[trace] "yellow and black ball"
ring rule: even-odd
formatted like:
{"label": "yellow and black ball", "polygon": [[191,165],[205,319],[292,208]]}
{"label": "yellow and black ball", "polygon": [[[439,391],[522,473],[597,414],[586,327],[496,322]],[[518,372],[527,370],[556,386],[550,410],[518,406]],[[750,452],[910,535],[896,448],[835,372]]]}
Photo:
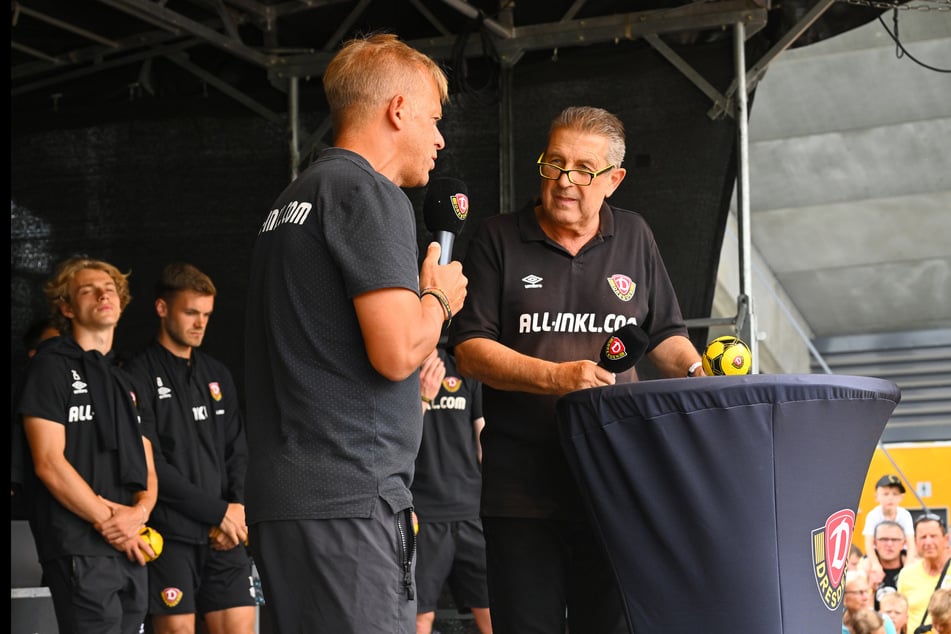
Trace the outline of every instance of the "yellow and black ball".
{"label": "yellow and black ball", "polygon": [[743,375],[750,374],[752,367],[752,354],[748,345],[736,336],[725,335],[712,340],[707,346],[701,358],[703,370],[708,376],[729,375]]}

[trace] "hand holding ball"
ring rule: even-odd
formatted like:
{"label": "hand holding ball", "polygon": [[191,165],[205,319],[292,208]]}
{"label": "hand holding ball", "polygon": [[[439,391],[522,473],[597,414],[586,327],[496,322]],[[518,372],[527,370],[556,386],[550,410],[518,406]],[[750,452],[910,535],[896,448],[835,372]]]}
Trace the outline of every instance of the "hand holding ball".
{"label": "hand holding ball", "polygon": [[707,376],[740,375],[750,374],[752,367],[752,354],[747,344],[737,337],[728,335],[716,338],[709,343],[701,358],[703,370]]}
{"label": "hand holding ball", "polygon": [[160,533],[156,530],[147,526],[143,526],[139,531],[140,538],[151,547],[155,554],[155,557],[150,557],[143,550],[142,553],[147,563],[152,561],[160,555],[163,549],[164,543],[164,539]]}

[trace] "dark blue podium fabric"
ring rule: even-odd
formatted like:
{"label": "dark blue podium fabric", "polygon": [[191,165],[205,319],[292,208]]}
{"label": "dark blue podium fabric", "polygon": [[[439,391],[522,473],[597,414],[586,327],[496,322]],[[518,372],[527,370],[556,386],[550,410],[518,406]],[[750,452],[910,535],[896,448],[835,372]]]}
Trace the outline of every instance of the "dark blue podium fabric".
{"label": "dark blue podium fabric", "polygon": [[[831,375],[752,375],[658,380],[579,391],[561,397],[557,407],[562,444],[618,578],[633,633],[704,632],[710,634],[838,634],[841,630],[841,566],[823,551],[822,530],[839,511],[855,512],[873,451],[901,395],[895,383],[875,378]],[[837,564],[834,586],[815,571],[828,573],[831,562]]]}

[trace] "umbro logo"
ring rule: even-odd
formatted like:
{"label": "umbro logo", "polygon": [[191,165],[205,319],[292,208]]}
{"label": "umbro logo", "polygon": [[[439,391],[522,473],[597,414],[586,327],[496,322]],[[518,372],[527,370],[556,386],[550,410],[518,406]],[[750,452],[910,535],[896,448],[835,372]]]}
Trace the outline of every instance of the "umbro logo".
{"label": "umbro logo", "polygon": [[82,380],[82,376],[74,369],[71,369],[72,381],[71,385],[73,389],[73,395],[83,394],[87,394],[87,384]]}
{"label": "umbro logo", "polygon": [[522,280],[525,284],[524,288],[542,288],[542,283],[543,278],[533,274],[530,274],[522,278]]}

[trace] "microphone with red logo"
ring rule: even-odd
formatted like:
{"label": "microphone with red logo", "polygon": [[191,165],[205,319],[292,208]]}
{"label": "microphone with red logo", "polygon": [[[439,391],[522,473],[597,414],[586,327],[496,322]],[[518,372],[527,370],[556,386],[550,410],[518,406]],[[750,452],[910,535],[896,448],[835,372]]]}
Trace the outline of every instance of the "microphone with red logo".
{"label": "microphone with red logo", "polygon": [[611,334],[602,347],[598,365],[615,374],[624,372],[630,369],[642,358],[649,344],[649,339],[644,330],[637,326],[629,323]]}
{"label": "microphone with red logo", "polygon": [[434,234],[435,241],[440,244],[441,252],[438,263],[443,266],[451,261],[452,250],[455,237],[461,232],[469,211],[469,202],[466,185],[459,179],[447,177],[437,177],[430,180],[423,207],[424,222],[428,230]]}

